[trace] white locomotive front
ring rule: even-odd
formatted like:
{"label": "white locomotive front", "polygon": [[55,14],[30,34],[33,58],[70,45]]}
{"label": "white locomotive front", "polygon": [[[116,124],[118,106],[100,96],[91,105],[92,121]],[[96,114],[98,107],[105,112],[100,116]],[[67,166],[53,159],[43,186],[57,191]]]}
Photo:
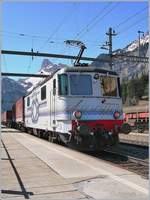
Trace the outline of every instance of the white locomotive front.
{"label": "white locomotive front", "polygon": [[84,150],[99,150],[109,145],[115,145],[118,141],[118,133],[120,132],[129,133],[130,131],[128,124],[123,124],[123,119],[122,102],[120,88],[119,78],[116,72],[104,70],[99,68],[89,67],[77,67],[71,68],[63,68],[59,70],[45,80],[36,87],[24,98],[25,104],[25,125],[28,131],[30,131],[42,137],[48,137],[50,141],[57,140],[61,141],[70,146]]}

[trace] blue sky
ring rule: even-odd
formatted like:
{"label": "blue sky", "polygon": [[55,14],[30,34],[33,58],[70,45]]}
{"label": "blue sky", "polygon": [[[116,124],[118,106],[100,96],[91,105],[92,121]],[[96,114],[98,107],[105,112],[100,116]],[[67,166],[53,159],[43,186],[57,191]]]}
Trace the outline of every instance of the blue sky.
{"label": "blue sky", "polygon": [[[148,29],[148,4],[145,0],[145,2],[74,2],[65,2],[67,3],[59,2],[3,2],[2,7],[2,28],[0,33],[2,36],[2,49],[11,50],[30,51],[32,47],[35,51],[66,54],[77,55],[79,49],[75,47],[69,47],[65,45],[63,41],[69,39],[77,39],[82,41],[86,44],[87,48],[84,54],[86,56],[95,57],[101,53],[106,53],[108,52],[99,48],[107,39],[106,33],[109,27],[113,27],[118,35],[113,38],[113,49],[122,48],[137,38],[137,31],[141,30],[147,33]],[[31,57],[24,57],[8,55],[2,55],[2,71],[9,72],[36,73],[39,69],[43,58],[34,58],[33,62],[31,62]],[[67,60],[51,58],[50,60],[55,63],[65,63],[71,66],[71,61]]]}

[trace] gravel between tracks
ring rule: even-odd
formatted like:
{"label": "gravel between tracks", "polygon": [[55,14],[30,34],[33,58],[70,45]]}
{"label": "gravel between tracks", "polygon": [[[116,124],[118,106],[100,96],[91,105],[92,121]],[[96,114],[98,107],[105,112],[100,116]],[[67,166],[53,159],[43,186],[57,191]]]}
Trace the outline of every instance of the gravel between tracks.
{"label": "gravel between tracks", "polygon": [[146,147],[135,145],[123,143],[119,143],[117,147],[112,147],[106,148],[103,152],[95,154],[96,155],[92,154],[98,158],[103,159],[112,163],[118,165],[123,168],[133,172],[147,179],[149,178],[149,164],[148,151],[149,151],[148,147]]}

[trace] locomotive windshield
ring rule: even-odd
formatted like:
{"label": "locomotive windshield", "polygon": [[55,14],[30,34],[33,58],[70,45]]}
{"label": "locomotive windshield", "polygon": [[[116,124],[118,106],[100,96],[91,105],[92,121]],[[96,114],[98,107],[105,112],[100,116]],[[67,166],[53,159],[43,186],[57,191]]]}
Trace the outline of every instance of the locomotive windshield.
{"label": "locomotive windshield", "polygon": [[68,95],[68,75],[66,74],[63,74],[59,75],[58,79],[59,81],[59,95]]}
{"label": "locomotive windshield", "polygon": [[116,98],[117,94],[117,79],[114,77],[102,76],[100,82],[101,80],[101,88],[103,96],[115,96]]}
{"label": "locomotive windshield", "polygon": [[85,75],[75,74],[71,74],[70,77],[70,88],[71,92],[70,90],[71,95],[92,95],[92,79],[91,75]]}

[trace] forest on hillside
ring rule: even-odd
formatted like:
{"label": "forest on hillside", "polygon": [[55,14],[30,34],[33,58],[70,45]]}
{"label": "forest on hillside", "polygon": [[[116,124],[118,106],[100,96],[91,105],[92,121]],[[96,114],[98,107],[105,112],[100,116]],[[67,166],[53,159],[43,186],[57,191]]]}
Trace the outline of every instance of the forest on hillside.
{"label": "forest on hillside", "polygon": [[126,106],[138,105],[139,100],[148,100],[149,96],[149,76],[146,74],[142,74],[142,76],[141,77],[137,77],[127,82],[122,82],[121,86],[122,96],[123,104]]}

